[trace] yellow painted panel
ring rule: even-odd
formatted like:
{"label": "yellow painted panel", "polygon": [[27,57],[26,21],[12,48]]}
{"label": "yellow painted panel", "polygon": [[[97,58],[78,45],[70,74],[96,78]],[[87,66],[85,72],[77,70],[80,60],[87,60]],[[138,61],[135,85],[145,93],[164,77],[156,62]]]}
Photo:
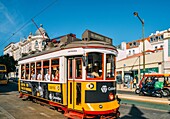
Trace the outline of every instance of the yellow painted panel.
{"label": "yellow painted panel", "polygon": [[48,91],[57,92],[61,93],[61,88],[60,84],[48,84]]}
{"label": "yellow painted panel", "polygon": [[[68,81],[68,99],[67,97],[68,103],[68,108],[73,108],[73,102],[72,102],[70,102],[70,98],[72,98],[72,101],[73,101],[73,91],[72,93],[72,97],[69,96],[71,96],[70,93],[70,83],[72,83],[72,87],[73,87],[73,81]],[[73,89],[74,88],[72,88],[72,89]]]}
{"label": "yellow painted panel", "polygon": [[25,83],[21,83],[21,86],[25,86]]}
{"label": "yellow painted panel", "polygon": [[26,84],[26,87],[28,87],[28,84]]}
{"label": "yellow painted panel", "polygon": [[32,89],[30,88],[25,87],[21,87],[22,90],[26,90],[27,91],[32,92]]}
{"label": "yellow painted panel", "polygon": [[66,84],[62,84],[62,89],[63,93],[62,91],[63,99],[63,105],[67,105],[67,92],[66,94],[67,90],[67,85]]}
{"label": "yellow painted panel", "polygon": [[[117,108],[121,105],[119,105],[117,100],[111,102],[97,103],[85,103],[83,106],[83,108],[87,111],[95,111],[93,110],[97,111],[101,111],[112,110]],[[103,108],[100,108],[101,107]]]}
{"label": "yellow painted panel", "polygon": [[83,85],[82,89],[85,90],[96,90],[96,82],[84,82],[82,83]]}
{"label": "yellow painted panel", "polygon": [[20,79],[18,82],[18,91],[20,91]]}

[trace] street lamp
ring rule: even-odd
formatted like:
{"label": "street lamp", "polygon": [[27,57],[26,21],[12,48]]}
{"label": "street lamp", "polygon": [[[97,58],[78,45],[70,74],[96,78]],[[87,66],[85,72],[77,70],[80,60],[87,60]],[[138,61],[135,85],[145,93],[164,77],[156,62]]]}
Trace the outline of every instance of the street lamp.
{"label": "street lamp", "polygon": [[144,33],[144,20],[143,20],[139,17],[138,12],[134,12],[134,16],[138,17],[138,18],[142,24],[142,34],[143,48],[143,78],[145,74],[145,46]]}

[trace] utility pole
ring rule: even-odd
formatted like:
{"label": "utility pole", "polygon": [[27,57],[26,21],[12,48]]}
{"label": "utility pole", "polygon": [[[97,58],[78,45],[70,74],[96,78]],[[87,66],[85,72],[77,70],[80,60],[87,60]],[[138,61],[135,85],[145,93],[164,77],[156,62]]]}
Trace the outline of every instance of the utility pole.
{"label": "utility pole", "polygon": [[144,20],[142,20],[139,16],[137,12],[134,12],[134,16],[137,16],[140,21],[142,24],[142,34],[143,48],[143,78],[145,75],[145,45],[144,32]]}

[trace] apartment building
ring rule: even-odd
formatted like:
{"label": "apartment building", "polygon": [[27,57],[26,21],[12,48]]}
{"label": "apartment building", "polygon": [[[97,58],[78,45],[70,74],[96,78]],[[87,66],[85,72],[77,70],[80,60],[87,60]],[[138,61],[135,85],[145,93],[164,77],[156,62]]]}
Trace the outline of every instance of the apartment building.
{"label": "apartment building", "polygon": [[[160,31],[156,31],[156,33],[152,33],[151,35],[144,39],[145,47],[145,73],[170,73],[170,29],[168,30]],[[122,79],[122,81],[125,77],[129,77],[133,78],[135,77],[140,80],[143,74],[143,41],[141,38],[140,40],[136,40],[126,43],[127,42],[123,42],[118,46],[117,47],[119,53],[118,54],[116,68],[118,78]]]}

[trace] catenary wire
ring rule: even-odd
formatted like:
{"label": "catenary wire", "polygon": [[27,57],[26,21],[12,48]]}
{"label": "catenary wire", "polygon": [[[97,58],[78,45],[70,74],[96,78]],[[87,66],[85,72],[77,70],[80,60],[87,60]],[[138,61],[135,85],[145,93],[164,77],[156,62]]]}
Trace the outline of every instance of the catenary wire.
{"label": "catenary wire", "polygon": [[[33,20],[32,19],[36,18],[37,17],[50,7],[53,5],[55,5],[53,4],[59,0],[54,0],[54,1],[49,4],[49,5],[44,8],[34,16],[24,24],[17,30],[13,33],[12,34],[10,37],[5,40],[6,41],[2,43],[1,46],[2,46],[16,34],[21,30],[29,23]],[[3,51],[3,50],[2,49],[2,51]]]}

